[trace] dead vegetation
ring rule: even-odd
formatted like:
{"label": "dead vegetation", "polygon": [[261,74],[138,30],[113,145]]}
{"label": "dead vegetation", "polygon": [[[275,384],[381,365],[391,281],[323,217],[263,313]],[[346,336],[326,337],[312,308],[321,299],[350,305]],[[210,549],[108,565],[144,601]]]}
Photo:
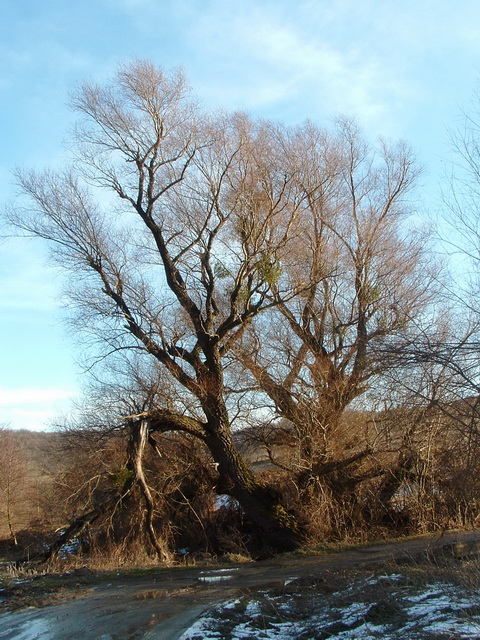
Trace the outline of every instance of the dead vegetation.
{"label": "dead vegetation", "polygon": [[[135,483],[128,455],[128,433],[115,433],[99,441],[89,433],[32,434],[27,458],[22,461],[29,473],[22,476],[23,499],[19,503],[3,504],[1,555],[8,561],[27,561],[39,558],[71,562],[73,567],[115,567],[177,562],[190,563],[201,557],[239,556],[256,558],[262,553],[262,540],[255,540],[247,517],[234,499],[221,492],[215,467],[209,463],[208,452],[198,447],[190,437],[170,434],[156,437],[153,444],[142,452],[143,481],[150,491],[148,504],[141,484]],[[261,442],[258,431],[237,434],[238,446],[255,471],[259,485],[274,487],[286,513],[292,513],[304,532],[306,546],[329,542],[366,542],[379,539],[462,527],[475,528],[479,514],[480,469],[474,439],[457,427],[457,422],[438,409],[428,412],[398,410],[374,414],[350,412],[344,416],[344,439],[356,433],[349,448],[342,446],[344,466],[333,461],[303,480],[287,466],[293,457],[288,439]],[[17,443],[29,443],[29,433],[16,434]],[[59,457],[62,461],[60,468],[52,467],[51,461]],[[0,437],[11,437],[14,432],[2,431]]]}

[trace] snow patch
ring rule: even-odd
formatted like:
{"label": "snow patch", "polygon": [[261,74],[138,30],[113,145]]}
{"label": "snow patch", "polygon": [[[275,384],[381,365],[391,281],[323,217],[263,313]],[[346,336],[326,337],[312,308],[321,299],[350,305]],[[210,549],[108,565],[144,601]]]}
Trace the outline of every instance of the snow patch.
{"label": "snow patch", "polygon": [[[313,637],[319,628],[328,633],[329,640],[370,640],[375,637],[380,637],[384,640],[397,640],[400,636],[414,640],[421,640],[428,633],[461,638],[465,640],[477,640],[480,636],[480,598],[463,590],[458,585],[438,583],[427,584],[423,589],[410,585],[397,590],[395,583],[402,580],[403,576],[397,573],[360,580],[326,598],[301,594],[279,595],[267,592],[257,593],[252,599],[242,598],[228,601],[216,607],[200,619],[181,636],[180,640],[210,640],[227,637],[231,640],[290,640],[299,636]],[[389,597],[398,607],[398,618],[395,609],[389,620],[388,607],[384,619],[371,621],[368,615],[374,603],[365,598],[365,586],[375,585],[380,581],[388,581],[393,584]],[[292,577],[284,582],[288,584],[296,579]],[[218,579],[223,575],[208,576]],[[228,626],[228,636],[223,632]]]}

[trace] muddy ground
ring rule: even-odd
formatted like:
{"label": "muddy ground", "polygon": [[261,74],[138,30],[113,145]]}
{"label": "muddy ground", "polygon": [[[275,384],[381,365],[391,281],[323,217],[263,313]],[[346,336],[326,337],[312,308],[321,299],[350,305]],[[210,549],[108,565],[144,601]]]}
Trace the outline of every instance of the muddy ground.
{"label": "muddy ground", "polygon": [[277,558],[271,561],[237,565],[218,565],[207,567],[179,567],[172,569],[153,569],[129,573],[77,571],[70,574],[26,577],[8,581],[0,593],[0,640],[133,640],[141,638],[153,640],[176,640],[187,627],[204,611],[218,602],[262,589],[275,588],[294,578],[323,581],[327,584],[350,579],[349,574],[360,568],[381,563],[420,563],[438,558],[439,550],[445,548],[452,557],[471,553],[472,546],[480,542],[480,532],[450,532],[435,536],[361,547],[323,555]]}

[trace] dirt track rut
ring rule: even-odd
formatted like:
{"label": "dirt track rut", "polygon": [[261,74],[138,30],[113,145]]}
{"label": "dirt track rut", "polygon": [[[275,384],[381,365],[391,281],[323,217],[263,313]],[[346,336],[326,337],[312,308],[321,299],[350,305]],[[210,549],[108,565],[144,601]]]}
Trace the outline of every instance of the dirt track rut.
{"label": "dirt track rut", "polygon": [[152,571],[150,578],[125,581],[121,579],[110,584],[101,584],[80,590],[75,599],[39,609],[30,608],[0,615],[0,640],[136,640],[142,638],[146,640],[176,640],[200,614],[214,604],[252,590],[276,586],[293,577],[318,576],[328,572],[353,568],[362,565],[415,558],[427,553],[432,553],[447,545],[480,541],[480,531],[450,532],[432,537],[369,546],[321,556],[308,556],[233,566],[209,568],[192,568]]}

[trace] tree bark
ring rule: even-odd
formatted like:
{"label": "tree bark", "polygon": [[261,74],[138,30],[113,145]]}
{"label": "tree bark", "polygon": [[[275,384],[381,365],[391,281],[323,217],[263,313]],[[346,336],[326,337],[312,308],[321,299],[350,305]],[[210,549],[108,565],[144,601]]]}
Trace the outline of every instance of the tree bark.
{"label": "tree bark", "polygon": [[148,537],[159,558],[166,562],[168,556],[158,539],[154,525],[154,501],[148,484],[145,477],[143,466],[143,459],[146,445],[148,442],[149,435],[148,420],[142,420],[132,427],[129,443],[129,459],[126,467],[134,473],[134,480],[138,485],[144,499],[146,509],[144,526]]}
{"label": "tree bark", "polygon": [[264,547],[262,554],[267,555],[279,552],[291,551],[299,547],[302,537],[293,516],[286,511],[272,488],[261,486],[236,449],[229,429],[221,428],[207,436],[206,443],[214,460],[218,463],[219,479],[218,492],[227,494],[236,499],[253,526],[258,538]]}
{"label": "tree bark", "polygon": [[[256,544],[264,547],[264,554],[294,550],[301,544],[302,536],[294,518],[282,506],[279,495],[271,488],[262,486],[238,451],[233,438],[228,414],[221,392],[221,381],[215,385],[211,378],[210,393],[203,398],[203,410],[209,420],[203,422],[170,410],[160,409],[128,417],[132,430],[139,429],[142,422],[147,425],[150,433],[157,432],[162,433],[175,431],[184,432],[204,443],[218,467],[219,478],[216,493],[229,495],[237,500],[249,521],[256,536]],[[217,386],[217,392],[211,389]],[[148,433],[143,436],[148,439]]]}

